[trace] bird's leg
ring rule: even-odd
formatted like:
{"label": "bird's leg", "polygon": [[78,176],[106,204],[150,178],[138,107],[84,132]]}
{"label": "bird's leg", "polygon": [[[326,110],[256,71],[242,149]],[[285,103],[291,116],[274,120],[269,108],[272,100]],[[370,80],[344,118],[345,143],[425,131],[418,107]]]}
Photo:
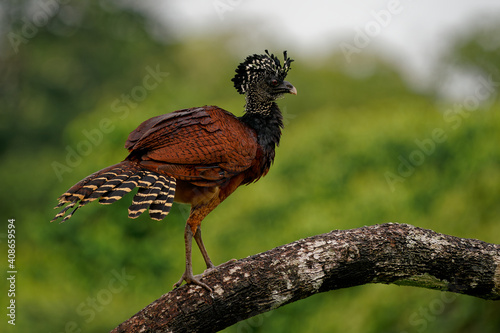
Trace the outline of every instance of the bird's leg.
{"label": "bird's leg", "polygon": [[205,261],[207,268],[207,270],[214,268],[215,266],[212,262],[205,248],[204,244],[202,240],[201,232],[201,228],[199,225],[194,235],[194,238],[196,242]]}
{"label": "bird's leg", "polygon": [[178,282],[174,284],[174,288],[179,287],[185,280],[187,284],[195,284],[203,287],[212,292],[212,290],[209,286],[204,283],[200,281],[193,275],[192,266],[192,258],[191,254],[193,233],[190,225],[186,224],[185,232],[184,234],[185,242],[186,264],[185,271]]}

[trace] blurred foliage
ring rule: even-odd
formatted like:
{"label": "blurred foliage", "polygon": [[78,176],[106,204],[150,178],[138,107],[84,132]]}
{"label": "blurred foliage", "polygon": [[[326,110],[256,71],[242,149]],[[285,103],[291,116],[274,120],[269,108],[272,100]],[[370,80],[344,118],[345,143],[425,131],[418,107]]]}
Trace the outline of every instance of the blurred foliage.
{"label": "blurred foliage", "polygon": [[[9,39],[3,42],[0,68],[1,138],[1,172],[4,177],[0,200],[3,219],[16,218],[18,250],[17,332],[106,332],[169,290],[183,270],[183,227],[189,207],[177,205],[165,221],[155,222],[144,215],[133,221],[126,218],[130,196],[110,206],[88,205],[65,224],[49,224],[57,197],[78,180],[125,157],[124,139],[140,122],[152,116],[187,107],[215,104],[241,115],[244,101],[233,89],[230,79],[237,64],[247,55],[232,56],[224,36],[173,43],[160,43],[149,36],[147,19],[133,11],[104,2],[72,2],[50,16],[49,21],[15,51]],[[320,62],[295,58],[289,77],[300,93],[279,101],[287,123],[272,172],[256,184],[240,189],[204,220],[205,241],[214,263],[245,257],[310,235],[385,222],[403,222],[453,235],[498,243],[500,207],[500,105],[497,100],[498,88],[477,87],[490,98],[470,108],[476,95],[467,96],[453,105],[436,104],[435,95],[412,92],[392,66],[366,54],[366,59],[375,64],[373,71],[363,77],[346,75],[343,59],[337,54]],[[227,332],[496,332],[500,331],[499,304],[469,297],[407,287],[370,285],[318,295],[234,325]],[[473,33],[458,44],[453,53],[466,66],[479,66],[487,73],[498,66],[498,45],[493,49],[484,48]],[[26,9],[6,5],[12,22],[7,31],[22,35]],[[479,33],[483,39],[499,37],[498,30]],[[144,79],[157,69],[165,74],[154,81]],[[194,256],[195,271],[200,272],[204,264],[200,256]]]}
{"label": "blurred foliage", "polygon": [[475,29],[458,37],[446,58],[447,62],[466,69],[475,71],[479,71],[488,76],[492,76],[496,81],[500,81],[500,25],[498,22],[498,17],[494,16],[479,23]]}

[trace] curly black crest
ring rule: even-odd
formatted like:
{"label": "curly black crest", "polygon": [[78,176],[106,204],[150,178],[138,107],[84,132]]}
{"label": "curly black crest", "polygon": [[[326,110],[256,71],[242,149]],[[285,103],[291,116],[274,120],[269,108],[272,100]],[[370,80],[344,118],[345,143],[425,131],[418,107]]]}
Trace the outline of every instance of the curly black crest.
{"label": "curly black crest", "polygon": [[283,67],[279,59],[273,54],[269,54],[268,50],[265,50],[265,54],[260,55],[256,54],[247,57],[244,62],[237,67],[235,76],[232,80],[236,89],[240,94],[244,94],[247,92],[250,85],[268,77],[272,76],[281,81],[283,81],[287,75],[287,74],[290,69],[290,65],[293,59],[288,58],[287,51],[283,51],[284,57]]}

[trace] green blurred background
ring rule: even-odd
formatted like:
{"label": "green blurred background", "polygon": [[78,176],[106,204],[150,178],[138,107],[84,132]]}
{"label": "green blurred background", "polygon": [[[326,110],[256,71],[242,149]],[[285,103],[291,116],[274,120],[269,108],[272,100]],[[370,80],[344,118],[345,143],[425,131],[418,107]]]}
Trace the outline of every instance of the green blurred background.
{"label": "green blurred background", "polygon": [[[5,1],[0,5],[2,38],[0,71],[1,159],[2,188],[0,202],[2,218],[1,249],[6,256],[7,219],[15,217],[17,249],[16,327],[9,326],[4,313],[1,325],[13,332],[103,332],[111,329],[171,289],[183,270],[183,228],[189,207],[176,204],[168,218],[160,222],[150,220],[146,214],[133,221],[126,217],[131,195],[110,206],[89,205],[64,224],[48,223],[56,212],[52,208],[61,193],[88,174],[122,160],[127,154],[123,146],[128,133],[146,118],[183,108],[214,104],[241,116],[245,100],[235,92],[230,80],[238,63],[249,54],[262,52],[267,48],[278,55],[285,47],[295,60],[288,78],[297,88],[299,94],[279,101],[286,125],[274,165],[267,176],[249,187],[241,188],[204,220],[204,240],[215,264],[252,255],[310,235],[386,222],[402,222],[448,234],[498,243],[500,238],[500,105],[498,98],[500,79],[500,27],[495,20],[480,20],[446,37],[449,46],[436,63],[432,80],[420,85],[410,84],[397,66],[368,46],[347,59],[341,48],[319,55],[305,53],[296,46],[284,46],[242,24],[232,26],[214,15],[219,31],[175,39],[145,11],[136,9],[128,2],[62,2],[48,1]],[[500,304],[471,297],[408,287],[368,285],[317,295],[234,325],[224,332],[480,332],[500,332]],[[460,72],[469,89],[450,98],[441,91]],[[195,274],[203,270],[202,257],[194,255]],[[2,283],[2,309],[7,307],[7,285]],[[244,47],[246,39],[252,40],[252,47]],[[352,43],[352,33],[345,40]]]}

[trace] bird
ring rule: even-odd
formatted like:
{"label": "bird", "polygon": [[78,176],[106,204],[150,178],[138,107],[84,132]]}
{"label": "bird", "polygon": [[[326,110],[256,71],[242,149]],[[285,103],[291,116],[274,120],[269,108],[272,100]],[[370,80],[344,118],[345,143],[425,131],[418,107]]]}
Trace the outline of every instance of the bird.
{"label": "bird", "polygon": [[288,57],[287,50],[283,52],[283,63],[266,49],[265,53],[249,55],[235,70],[236,74],[231,80],[237,92],[245,97],[244,114],[239,117],[217,106],[208,106],[188,108],[153,117],[143,122],[129,134],[125,146],[129,155],[121,162],[91,174],[70,188],[58,198],[56,209],[64,207],[50,222],[62,218],[61,223],[71,218],[77,209],[95,200],[105,205],[114,203],[128,193],[138,187],[128,211],[128,218],[136,218],[148,209],[151,219],[162,220],[167,216],[174,202],[189,204],[191,208],[184,231],[185,249],[185,270],[178,282],[173,285],[175,289],[184,283],[198,285],[212,292],[212,288],[193,275],[191,259],[192,239],[197,243],[208,270],[215,268],[202,242],[201,225],[204,218],[240,186],[255,182],[267,174],[275,158],[275,149],[279,145],[283,127],[283,116],[276,100],[287,94],[297,95],[297,89],[289,82],[285,80],[293,60]]}

